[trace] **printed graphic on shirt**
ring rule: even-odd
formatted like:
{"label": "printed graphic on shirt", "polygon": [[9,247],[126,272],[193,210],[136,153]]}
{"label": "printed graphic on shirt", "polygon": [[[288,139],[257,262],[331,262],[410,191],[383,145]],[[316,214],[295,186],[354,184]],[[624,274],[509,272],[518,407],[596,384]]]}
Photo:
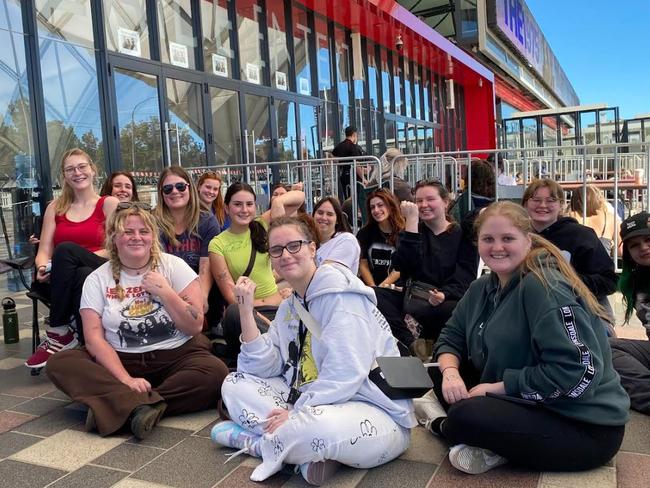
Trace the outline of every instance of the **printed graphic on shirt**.
{"label": "printed graphic on shirt", "polygon": [[180,247],[175,247],[168,241],[164,240],[164,252],[174,255],[183,259],[196,273],[198,270],[201,248],[201,241],[197,236],[193,235],[188,236],[186,232],[185,234],[176,236],[180,243]]}
{"label": "printed graphic on shirt", "polygon": [[305,343],[303,347],[302,355],[299,361],[299,368],[298,387],[308,384],[314,381],[318,378],[318,370],[312,355],[311,342],[311,332],[307,332],[305,339]]}
{"label": "printed graphic on shirt", "polygon": [[[163,342],[175,336],[179,333],[170,317],[165,311],[160,302],[155,299],[141,287],[126,287],[125,292],[125,298],[119,309],[120,321],[117,333],[120,343],[120,347],[127,348],[137,348]],[[115,288],[109,288],[106,293],[107,299],[117,299],[117,294]]]}
{"label": "printed graphic on shirt", "polygon": [[391,264],[391,260],[392,254],[395,249],[394,247],[384,243],[378,242],[373,242],[368,249],[368,258],[373,277],[378,284],[377,280],[383,281],[388,276]]}

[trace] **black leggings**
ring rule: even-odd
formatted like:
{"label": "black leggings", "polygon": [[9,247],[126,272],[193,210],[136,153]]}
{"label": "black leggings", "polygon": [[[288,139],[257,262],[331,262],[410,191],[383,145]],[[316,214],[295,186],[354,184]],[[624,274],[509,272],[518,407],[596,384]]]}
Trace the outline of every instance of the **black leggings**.
{"label": "black leggings", "polygon": [[81,342],[83,343],[83,329],[79,312],[82,290],[85,279],[90,274],[108,260],[72,242],[64,242],[57,245],[52,256],[52,268],[50,278],[50,295],[51,299],[50,318],[50,327],[57,327],[70,324],[71,317],[75,317],[77,333]]}
{"label": "black leggings", "polygon": [[[239,339],[241,332],[241,325],[238,304],[231,304],[226,309],[222,321],[223,334],[226,342],[226,348],[225,357],[231,360],[236,359],[240,351],[241,344]],[[255,318],[256,324],[261,333],[267,332],[269,327],[267,323],[256,314],[259,313],[271,321],[274,319],[278,308],[277,306],[259,306],[255,308]]]}
{"label": "black leggings", "polygon": [[[441,376],[438,372],[433,374],[436,393],[444,407],[448,409],[448,416],[441,426],[442,435],[452,444],[464,444],[488,449],[502,456],[512,463],[529,469],[543,471],[574,471],[592,469],[606,464],[618,451],[624,436],[625,426],[605,426],[586,423],[557,414],[540,405],[525,405],[487,396],[475,397],[460,401],[448,407],[441,394]],[[461,367],[461,376],[466,377],[467,367]],[[468,379],[476,380],[476,374],[470,371]],[[477,382],[468,381],[468,389]]]}

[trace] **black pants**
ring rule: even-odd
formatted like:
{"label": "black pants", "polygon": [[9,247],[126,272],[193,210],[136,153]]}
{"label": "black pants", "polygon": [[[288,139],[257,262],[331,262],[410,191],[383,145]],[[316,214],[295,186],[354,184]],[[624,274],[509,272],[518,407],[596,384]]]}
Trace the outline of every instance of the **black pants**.
{"label": "black pants", "polygon": [[208,311],[205,315],[208,331],[217,326],[223,317],[226,302],[221,293],[217,285],[213,283],[208,296]]}
{"label": "black pants", "polygon": [[631,408],[647,415],[650,415],[650,341],[646,340],[614,339],[610,339],[610,343],[612,351],[612,359],[613,365],[620,376],[622,385],[629,395],[631,404]]}
{"label": "black pants", "polygon": [[[226,359],[235,360],[239,354],[241,345],[239,338],[241,333],[241,325],[238,304],[231,304],[225,310],[222,322],[223,333],[226,344],[226,348],[225,355]],[[254,310],[271,321],[275,318],[278,306],[257,306]],[[256,324],[261,333],[265,333],[268,329],[268,324],[255,313]]]}
{"label": "black pants", "polygon": [[[388,322],[391,328],[393,335],[407,346],[411,345],[415,339],[412,333],[404,321],[404,314],[403,307],[404,293],[387,288],[380,288],[376,287],[375,291],[377,299],[377,306]],[[422,301],[422,303],[417,309],[412,311],[411,314],[418,322],[422,326],[421,337],[431,339],[435,341],[451,316],[458,302],[454,300],[448,300],[435,307],[426,302]]]}
{"label": "black pants", "polygon": [[[602,426],[574,420],[557,414],[542,406],[524,405],[501,399],[484,396],[466,399],[449,406],[444,400],[441,389],[442,377],[437,367],[430,370],[434,383],[434,390],[444,408],[448,410],[448,416],[441,426],[443,436],[452,444],[464,444],[488,449],[502,456],[512,463],[529,469],[543,471],[572,471],[592,469],[606,464],[618,451],[624,436],[624,426]],[[479,375],[471,365],[461,364],[460,373],[469,389],[479,383]]]}
{"label": "black pants", "polygon": [[57,327],[70,324],[71,316],[75,318],[77,332],[80,340],[83,344],[83,330],[79,313],[81,295],[84,282],[88,275],[104,263],[105,259],[72,242],[63,242],[56,246],[52,258],[52,268],[50,278],[51,287],[50,292],[51,301],[50,316],[50,326]]}

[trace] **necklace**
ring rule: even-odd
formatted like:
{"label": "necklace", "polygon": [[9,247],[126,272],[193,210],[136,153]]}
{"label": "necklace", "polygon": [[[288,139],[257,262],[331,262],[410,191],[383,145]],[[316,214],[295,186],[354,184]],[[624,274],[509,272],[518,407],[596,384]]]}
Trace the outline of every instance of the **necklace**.
{"label": "necklace", "polygon": [[141,274],[141,270],[142,270],[146,268],[151,264],[152,258],[153,257],[150,257],[146,264],[142,266],[138,267],[131,267],[124,265],[120,260],[120,266],[125,269],[131,271],[135,271],[138,275]]}

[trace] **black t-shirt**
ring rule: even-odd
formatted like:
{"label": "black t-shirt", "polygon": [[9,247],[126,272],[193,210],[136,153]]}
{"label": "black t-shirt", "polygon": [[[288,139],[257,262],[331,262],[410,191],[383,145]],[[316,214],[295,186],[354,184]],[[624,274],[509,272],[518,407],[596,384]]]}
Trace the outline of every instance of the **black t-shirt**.
{"label": "black t-shirt", "polygon": [[369,265],[370,270],[376,285],[378,285],[385,280],[389,273],[391,268],[392,253],[395,251],[395,247],[388,244],[387,241],[389,234],[385,234],[380,230],[378,226],[374,225],[369,227],[365,227],[359,230],[357,236],[361,250],[361,258],[367,260]]}

